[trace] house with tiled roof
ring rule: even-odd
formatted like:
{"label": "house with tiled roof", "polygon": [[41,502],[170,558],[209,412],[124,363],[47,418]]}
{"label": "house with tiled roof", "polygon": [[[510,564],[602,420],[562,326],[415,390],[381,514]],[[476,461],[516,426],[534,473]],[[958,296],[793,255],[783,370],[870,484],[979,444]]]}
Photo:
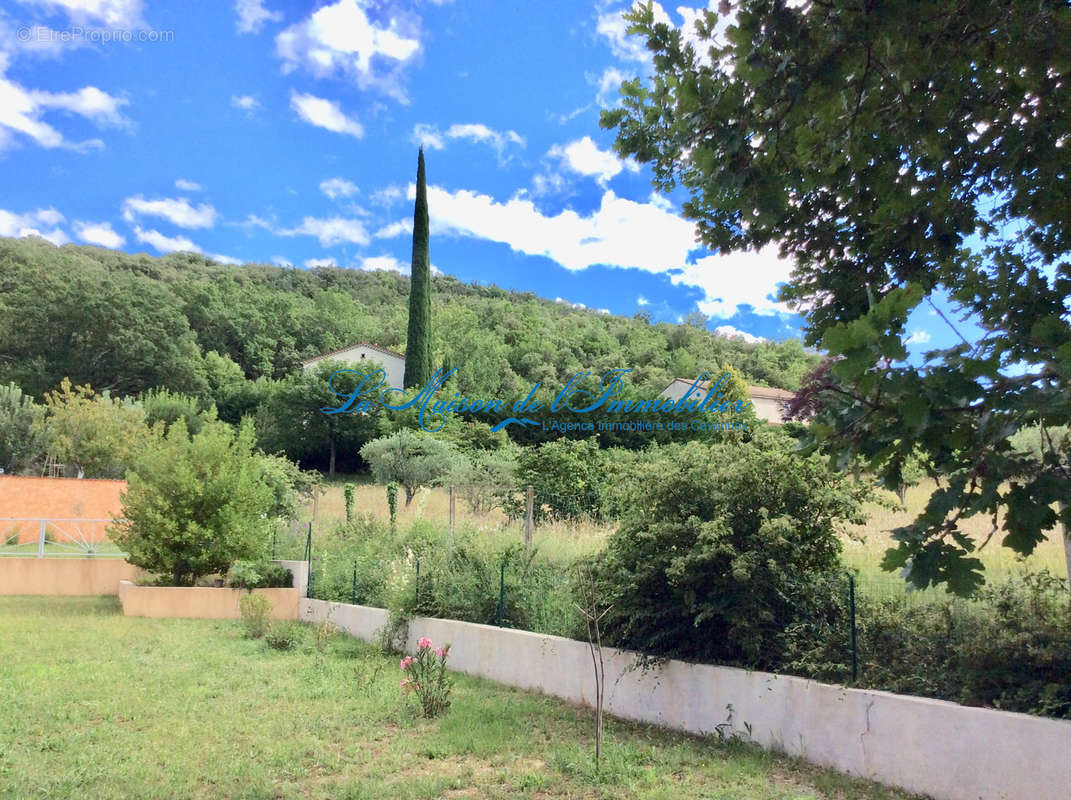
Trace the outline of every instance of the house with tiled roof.
{"label": "house with tiled roof", "polygon": [[366,342],[360,342],[302,361],[303,370],[307,371],[311,369],[317,364],[325,360],[330,360],[359,365],[363,362],[373,362],[383,367],[386,373],[386,383],[392,387],[402,387],[404,378],[405,362],[404,355],[372,343]]}
{"label": "house with tiled roof", "polygon": [[[793,392],[780,389],[755,386],[749,386],[749,395],[757,417],[775,424],[780,424],[785,420],[784,411],[784,405],[794,396]],[[676,400],[684,396],[694,383],[696,379],[676,378],[663,391],[660,395]],[[698,391],[707,392],[710,388],[710,382],[700,382],[697,387]]]}

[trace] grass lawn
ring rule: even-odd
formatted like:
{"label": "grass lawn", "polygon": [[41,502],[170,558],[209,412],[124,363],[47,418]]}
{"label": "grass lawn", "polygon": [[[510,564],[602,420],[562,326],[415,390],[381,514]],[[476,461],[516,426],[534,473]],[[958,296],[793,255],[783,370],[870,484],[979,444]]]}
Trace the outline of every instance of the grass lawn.
{"label": "grass lawn", "polygon": [[263,642],[245,638],[237,622],[123,618],[113,598],[0,597],[0,798],[376,798],[716,798],[720,800],[831,798],[862,800],[907,796],[735,743],[696,738],[610,720],[607,725],[602,768],[597,774],[593,765],[590,713],[541,696],[457,675],[452,709],[436,721],[421,720],[400,693],[398,659],[347,637],[335,636],[323,655],[310,642],[290,652],[271,651]]}

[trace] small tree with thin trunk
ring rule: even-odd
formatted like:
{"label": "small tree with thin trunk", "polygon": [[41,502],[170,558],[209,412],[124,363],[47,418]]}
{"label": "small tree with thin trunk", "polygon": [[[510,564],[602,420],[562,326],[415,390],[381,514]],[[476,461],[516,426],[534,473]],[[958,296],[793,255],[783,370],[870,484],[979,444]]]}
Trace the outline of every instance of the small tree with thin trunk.
{"label": "small tree with thin trunk", "polygon": [[362,458],[370,465],[373,476],[377,483],[388,484],[394,481],[403,488],[405,495],[405,507],[409,506],[417,491],[422,487],[437,485],[454,470],[459,459],[456,448],[450,443],[403,428],[394,434],[368,442],[360,450]]}
{"label": "small tree with thin trunk", "polygon": [[590,572],[582,565],[577,565],[577,593],[581,603],[574,604],[585,620],[587,636],[594,669],[595,685],[595,752],[596,770],[598,768],[601,755],[603,708],[605,681],[605,668],[602,650],[600,624],[611,608],[600,603],[597,584]]}

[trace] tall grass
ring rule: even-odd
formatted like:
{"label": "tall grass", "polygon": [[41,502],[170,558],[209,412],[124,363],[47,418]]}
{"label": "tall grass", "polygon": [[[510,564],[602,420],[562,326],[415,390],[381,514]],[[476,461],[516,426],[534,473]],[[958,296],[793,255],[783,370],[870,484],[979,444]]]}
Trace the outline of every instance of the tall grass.
{"label": "tall grass", "polygon": [[[892,494],[885,493],[884,500],[867,504],[868,521],[864,525],[850,526],[841,532],[845,568],[855,573],[858,591],[873,597],[905,597],[915,602],[946,594],[943,589],[912,591],[898,574],[882,571],[880,564],[886,550],[895,544],[890,531],[911,521],[923,509],[936,484],[928,480],[908,489],[902,507]],[[532,545],[548,560],[566,565],[601,551],[615,524],[584,521],[575,523],[553,522],[535,526]],[[977,555],[985,566],[987,582],[998,582],[1018,574],[1046,569],[1056,575],[1067,575],[1060,533],[1052,531],[1030,557],[1023,559],[1000,545],[998,533]],[[314,543],[346,518],[342,480],[322,485],[316,502],[307,504],[285,540],[290,543],[287,555],[302,557],[306,530],[315,509]],[[489,548],[499,550],[524,539],[523,523],[506,517],[499,509],[486,514],[473,514],[459,496],[455,501],[455,530],[483,539]],[[444,545],[448,539],[449,493],[447,488],[422,489],[409,507],[399,506],[398,528],[405,531],[415,523],[429,523],[442,532]],[[390,520],[385,487],[365,482],[355,486],[355,511],[385,522]],[[977,517],[966,520],[962,528],[980,543],[991,530],[987,520]]]}

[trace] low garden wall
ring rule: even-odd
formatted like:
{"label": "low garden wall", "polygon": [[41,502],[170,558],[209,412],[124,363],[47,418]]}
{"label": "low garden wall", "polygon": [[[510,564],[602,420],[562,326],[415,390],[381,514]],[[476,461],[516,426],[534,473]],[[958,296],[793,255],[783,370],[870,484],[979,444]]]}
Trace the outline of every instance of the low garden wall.
{"label": "low garden wall", "polygon": [[[239,604],[240,597],[248,591],[240,588],[141,586],[125,580],[119,583],[118,596],[124,615],[129,616],[166,618],[240,619]],[[271,619],[297,619],[300,594],[297,588],[272,588],[268,589],[254,589],[252,593],[265,595],[271,602]]]}
{"label": "low garden wall", "polygon": [[[1071,784],[1071,722],[958,705],[950,702],[824,684],[801,678],[671,660],[647,671],[636,668],[636,654],[605,647],[605,709],[612,715],[699,734],[737,734],[756,743],[847,773],[945,800],[1067,800]],[[558,637],[451,620],[414,618],[408,624],[408,651],[414,653],[418,637],[451,644],[450,665],[455,670],[591,706],[595,688],[588,644]],[[299,603],[300,619],[312,622],[329,620],[351,635],[369,641],[387,621],[386,610],[302,598]]]}
{"label": "low garden wall", "polygon": [[4,557],[0,560],[0,595],[92,595],[117,594],[121,580],[134,580],[141,571],[121,558],[97,557],[82,558],[76,557],[52,557],[44,558]]}

